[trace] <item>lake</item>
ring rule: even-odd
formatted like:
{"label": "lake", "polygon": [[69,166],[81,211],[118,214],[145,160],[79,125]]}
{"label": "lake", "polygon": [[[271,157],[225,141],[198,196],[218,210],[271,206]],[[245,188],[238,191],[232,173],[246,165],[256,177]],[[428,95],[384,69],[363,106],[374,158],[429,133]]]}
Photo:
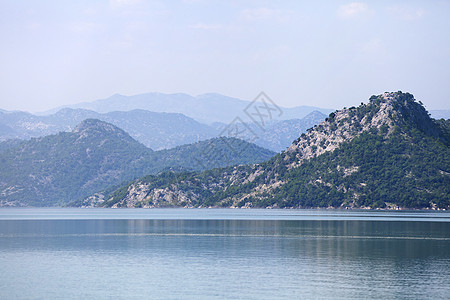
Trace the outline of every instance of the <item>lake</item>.
{"label": "lake", "polygon": [[0,214],[0,299],[143,299],[293,299],[316,298],[448,299],[450,292],[450,213],[425,211],[382,211],[219,209],[140,209],[2,208]]}

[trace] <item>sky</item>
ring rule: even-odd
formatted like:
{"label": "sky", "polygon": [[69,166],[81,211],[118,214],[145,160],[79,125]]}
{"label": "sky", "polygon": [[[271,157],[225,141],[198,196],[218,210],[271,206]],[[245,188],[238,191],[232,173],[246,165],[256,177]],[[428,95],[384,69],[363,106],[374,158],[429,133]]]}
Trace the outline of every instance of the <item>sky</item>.
{"label": "sky", "polygon": [[371,95],[391,91],[410,92],[429,109],[450,109],[450,1],[366,1],[362,2],[342,1],[234,1],[196,0],[174,1],[114,0],[109,1],[93,0],[52,1],[0,0],[0,109],[38,112],[64,105],[105,98],[114,94],[133,95],[150,92],[200,94],[213,92],[250,101],[263,91],[280,106],[289,107],[307,105],[337,109],[365,102]]}

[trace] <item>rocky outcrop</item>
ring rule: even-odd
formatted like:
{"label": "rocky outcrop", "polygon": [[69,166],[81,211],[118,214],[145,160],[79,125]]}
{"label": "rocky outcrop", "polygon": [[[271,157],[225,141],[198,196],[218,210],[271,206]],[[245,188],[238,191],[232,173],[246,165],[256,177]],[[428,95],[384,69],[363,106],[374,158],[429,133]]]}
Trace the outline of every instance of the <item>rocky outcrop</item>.
{"label": "rocky outcrop", "polygon": [[[361,165],[352,162],[352,157],[347,157],[345,161],[333,161],[333,167],[323,166],[319,173],[325,175],[310,176],[302,171],[302,167],[306,162],[337,150],[362,136],[369,134],[378,145],[367,145],[367,153],[379,153],[372,147],[379,147],[393,136],[398,140],[403,136],[411,140],[403,144],[405,149],[413,142],[411,134],[417,136],[414,132],[421,132],[424,137],[439,138],[442,134],[440,127],[431,119],[421,103],[416,101],[410,93],[393,92],[371,97],[368,103],[334,112],[323,122],[313,127],[299,137],[287,150],[276,156],[268,162],[251,166],[242,166],[218,170],[215,174],[195,173],[187,175],[182,185],[171,181],[156,186],[150,182],[137,181],[129,186],[120,199],[110,199],[105,202],[111,205],[132,207],[193,206],[255,207],[253,206],[274,207],[280,204],[287,206],[296,206],[300,199],[294,199],[291,204],[273,200],[282,191],[288,195],[293,194],[313,193],[314,189],[337,199],[349,198],[349,201],[337,200],[331,205],[341,205],[351,207],[361,207],[364,198],[370,190],[373,182],[359,182],[355,183],[360,189],[341,183],[337,184],[323,178],[327,174],[335,174],[335,178],[352,178],[361,171]],[[192,183],[201,180],[203,193],[193,193]],[[305,182],[297,183],[295,178],[289,176],[301,176],[309,179]],[[386,168],[380,160],[380,165],[373,170]],[[401,158],[410,154],[400,154]],[[359,141],[357,147],[363,147]],[[316,172],[308,167],[309,172]],[[387,169],[383,174],[391,172]],[[440,191],[435,195],[443,195]],[[363,154],[359,159],[365,159]]]}

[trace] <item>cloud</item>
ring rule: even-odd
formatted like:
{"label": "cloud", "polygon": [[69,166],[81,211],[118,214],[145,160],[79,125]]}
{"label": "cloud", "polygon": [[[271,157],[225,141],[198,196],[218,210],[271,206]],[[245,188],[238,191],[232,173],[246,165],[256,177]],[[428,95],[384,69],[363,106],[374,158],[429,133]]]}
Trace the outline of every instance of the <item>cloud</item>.
{"label": "cloud", "polygon": [[397,6],[399,5],[396,6],[391,6],[387,8],[387,11],[393,16],[397,18],[402,20],[411,21],[419,19],[423,17],[426,11],[420,8],[415,8],[403,6]]}
{"label": "cloud", "polygon": [[286,11],[285,11],[278,9],[273,9],[262,7],[264,8],[249,9],[245,9],[240,12],[240,17],[248,21],[270,20],[279,21],[285,21],[289,20],[290,16],[290,14]]}
{"label": "cloud", "polygon": [[370,11],[369,10],[368,6],[366,3],[358,2],[355,2],[344,5],[341,5],[339,8],[337,13],[339,17],[344,18],[351,18],[359,16],[363,14],[365,14]]}

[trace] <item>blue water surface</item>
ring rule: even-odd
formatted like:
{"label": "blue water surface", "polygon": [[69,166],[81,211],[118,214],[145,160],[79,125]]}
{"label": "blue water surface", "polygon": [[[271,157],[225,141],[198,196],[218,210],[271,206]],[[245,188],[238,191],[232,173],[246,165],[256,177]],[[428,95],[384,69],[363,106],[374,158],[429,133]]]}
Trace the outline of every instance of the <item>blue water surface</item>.
{"label": "blue water surface", "polygon": [[0,214],[0,299],[213,299],[281,299],[326,298],[359,299],[363,298],[392,299],[447,299],[450,294],[450,214],[446,212],[416,211],[277,210],[231,209],[84,209],[62,208],[2,208]]}

